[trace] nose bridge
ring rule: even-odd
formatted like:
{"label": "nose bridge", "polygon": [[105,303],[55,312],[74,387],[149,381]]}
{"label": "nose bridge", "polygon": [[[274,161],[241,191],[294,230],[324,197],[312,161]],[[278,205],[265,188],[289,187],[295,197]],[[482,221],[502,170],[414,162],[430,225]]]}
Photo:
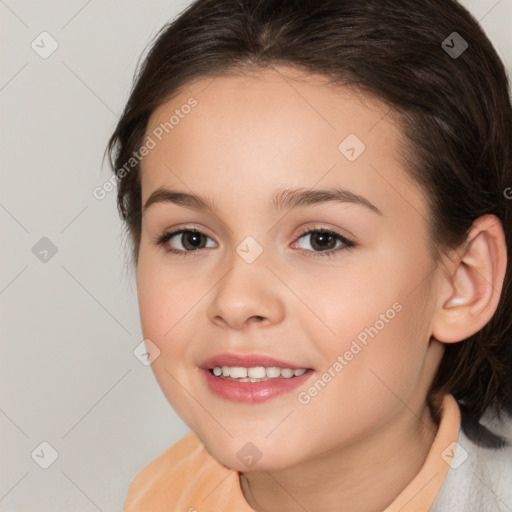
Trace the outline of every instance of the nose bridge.
{"label": "nose bridge", "polygon": [[229,268],[214,288],[212,298],[208,308],[208,314],[211,320],[215,322],[223,321],[232,327],[241,328],[251,319],[256,318],[260,320],[272,323],[280,321],[284,310],[278,287],[268,281],[275,279],[266,266],[267,260],[262,246],[252,237],[246,237],[235,249],[229,261]]}

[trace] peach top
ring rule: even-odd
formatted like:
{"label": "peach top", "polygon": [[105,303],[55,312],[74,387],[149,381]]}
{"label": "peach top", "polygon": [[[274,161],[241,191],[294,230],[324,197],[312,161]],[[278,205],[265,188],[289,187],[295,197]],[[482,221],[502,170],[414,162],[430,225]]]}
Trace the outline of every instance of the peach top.
{"label": "peach top", "polygon": [[[181,439],[142,469],[136,476],[130,485],[125,503],[125,512],[255,512],[246,501],[241,489],[238,472],[223,465],[207,452],[204,446],[194,433],[190,433]],[[460,413],[457,403],[452,395],[446,394],[443,401],[441,420],[437,433],[423,466],[415,477],[383,512],[429,512],[444,482],[454,448],[451,444],[457,441],[460,425]]]}

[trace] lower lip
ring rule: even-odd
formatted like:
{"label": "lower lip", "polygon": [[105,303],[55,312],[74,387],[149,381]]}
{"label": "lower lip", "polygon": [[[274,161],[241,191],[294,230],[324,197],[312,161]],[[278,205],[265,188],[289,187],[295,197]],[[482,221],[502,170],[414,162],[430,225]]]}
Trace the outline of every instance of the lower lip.
{"label": "lower lip", "polygon": [[289,392],[303,384],[313,374],[313,370],[307,370],[303,375],[286,379],[287,378],[274,378],[266,381],[258,382],[241,382],[223,379],[216,377],[207,369],[200,369],[205,377],[209,389],[216,395],[220,397],[234,402],[251,404],[264,402],[283,394]]}

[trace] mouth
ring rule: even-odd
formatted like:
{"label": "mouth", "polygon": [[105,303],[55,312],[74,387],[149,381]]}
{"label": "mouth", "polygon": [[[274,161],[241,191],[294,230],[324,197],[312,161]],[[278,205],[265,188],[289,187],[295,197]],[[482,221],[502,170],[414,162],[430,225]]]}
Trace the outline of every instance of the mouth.
{"label": "mouth", "polygon": [[253,354],[247,355],[223,354],[206,360],[200,365],[200,369],[204,375],[208,389],[217,396],[232,402],[247,403],[254,404],[269,400],[288,393],[308,380],[315,371],[311,368],[267,357]]}

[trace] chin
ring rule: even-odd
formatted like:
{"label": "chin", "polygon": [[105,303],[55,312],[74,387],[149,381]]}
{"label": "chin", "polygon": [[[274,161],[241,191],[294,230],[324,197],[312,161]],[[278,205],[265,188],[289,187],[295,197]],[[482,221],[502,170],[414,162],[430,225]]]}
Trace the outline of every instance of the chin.
{"label": "chin", "polygon": [[231,438],[227,439],[222,442],[212,439],[204,439],[200,437],[208,452],[224,465],[234,470],[245,473],[256,471],[277,471],[295,465],[301,461],[296,458],[298,450],[291,450],[296,453],[290,453],[291,443],[287,445],[281,440],[277,443],[273,443],[263,437],[260,440],[248,434],[243,441],[240,437]]}

